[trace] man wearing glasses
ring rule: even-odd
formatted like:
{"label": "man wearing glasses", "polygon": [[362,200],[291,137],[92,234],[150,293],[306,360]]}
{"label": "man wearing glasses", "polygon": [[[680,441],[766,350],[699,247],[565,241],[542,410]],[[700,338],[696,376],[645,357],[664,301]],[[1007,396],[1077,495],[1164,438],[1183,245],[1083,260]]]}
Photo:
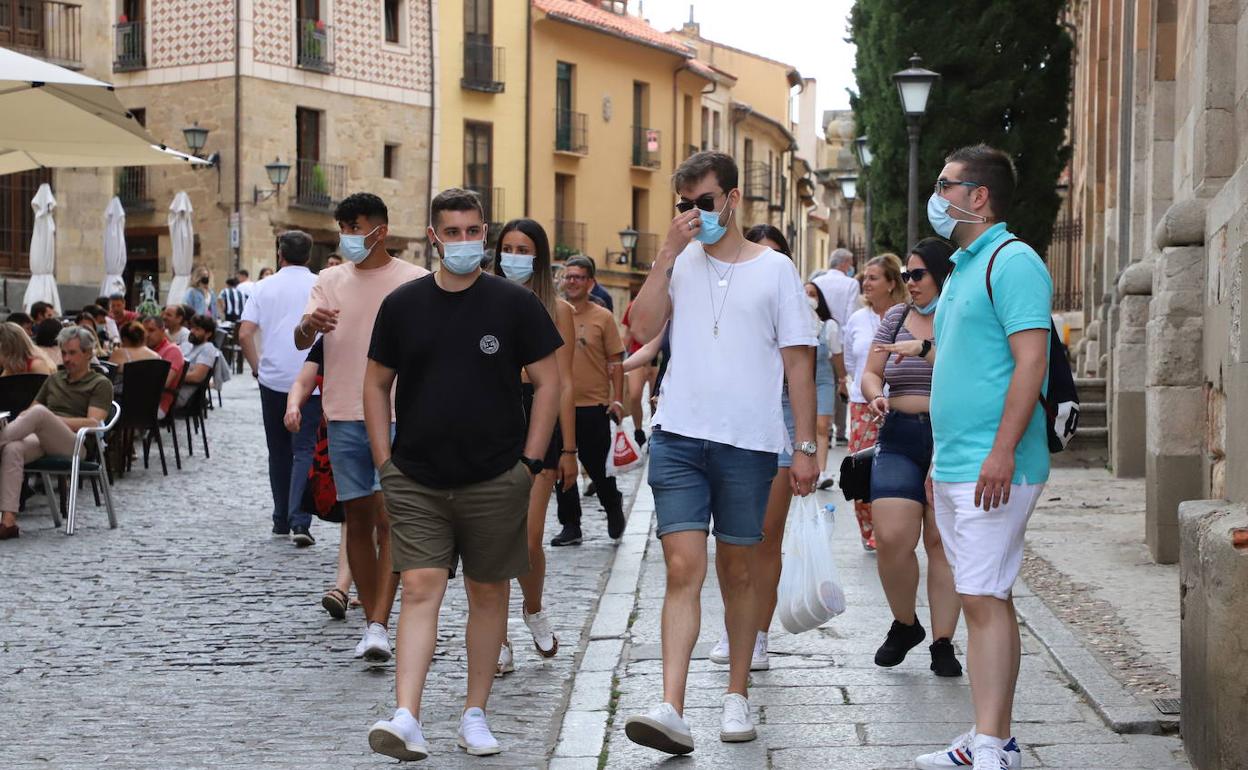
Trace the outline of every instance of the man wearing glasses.
{"label": "man wearing glasses", "polygon": [[765,510],[780,451],[790,444],[781,409],[781,387],[787,378],[797,437],[791,474],[794,494],[810,495],[817,479],[813,350],[817,342],[804,287],[790,258],[744,238],[735,214],[740,198],[737,167],[731,156],[703,151],[688,158],[673,175],[679,210],[630,315],[636,336],[652,340],[669,320],[673,356],[653,423],[649,476],[666,567],[666,590],[662,615],[663,701],[645,714],[628,718],[624,729],[629,740],[670,754],[692,753],[694,740],[683,713],[690,656],[699,633],[700,593],[707,569],[707,533],[716,535],[716,563],[729,641],[729,684],[723,699],[719,739],[725,742],[751,741],[757,737],[746,695],[757,622],[753,553],[761,539]]}
{"label": "man wearing glasses", "polygon": [[[613,431],[609,419],[618,422],[622,416],[624,346],[612,312],[591,301],[591,290],[596,285],[594,265],[587,257],[579,256],[567,259],[561,278],[563,294],[573,307],[576,336],[573,364],[576,416],[577,453],[581,463],[588,472],[607,515],[608,535],[613,541],[622,535],[625,524],[621,496],[615,478],[606,475],[606,463],[610,454]],[[558,517],[563,530],[550,541],[552,546],[580,545],[582,541],[580,492],[574,485],[567,489],[556,489]]]}

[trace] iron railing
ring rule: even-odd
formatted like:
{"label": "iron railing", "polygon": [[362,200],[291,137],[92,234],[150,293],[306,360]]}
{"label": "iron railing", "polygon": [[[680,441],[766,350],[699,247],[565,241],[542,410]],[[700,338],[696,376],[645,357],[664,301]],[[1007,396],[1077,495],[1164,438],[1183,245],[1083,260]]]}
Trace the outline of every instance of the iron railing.
{"label": "iron railing", "polygon": [[133,21],[114,25],[115,48],[114,53],[113,70],[118,72],[139,70],[146,67],[145,44],[145,30],[143,21]]}
{"label": "iron railing", "polygon": [[465,41],[463,47],[463,76],[460,83],[462,88],[492,93],[501,93],[504,89],[505,60],[503,48],[485,43]]}
{"label": "iron railing", "polygon": [[651,168],[657,168],[661,165],[660,156],[660,142],[661,134],[659,130],[645,127],[633,126],[632,164],[634,167]]}
{"label": "iron railing", "polygon": [[57,0],[0,0],[0,45],[58,64],[77,69],[81,69],[81,6]]}
{"label": "iron railing", "polygon": [[154,210],[154,202],[150,195],[149,178],[149,168],[144,166],[130,166],[119,168],[116,173],[116,194],[127,212],[149,212]]}
{"label": "iron railing", "polygon": [[347,184],[347,166],[339,164],[332,164],[313,159],[298,159],[296,169],[295,194],[291,204],[296,207],[320,211],[329,211],[345,197]]}
{"label": "iron railing", "polygon": [[586,238],[586,223],[556,219],[555,224],[555,246],[554,251],[555,259],[561,261],[573,256],[584,253]]}
{"label": "iron railing", "polygon": [[772,188],[773,180],[770,164],[760,161],[750,161],[746,164],[744,180],[744,195],[747,200],[770,201],[772,197]]}
{"label": "iron railing", "polygon": [[505,222],[504,199],[504,188],[467,185],[466,189],[476,193],[480,198],[484,211],[484,218],[489,227],[489,233],[491,237],[496,236],[501,228],[501,223]]}
{"label": "iron railing", "polygon": [[333,72],[333,46],[332,29],[319,19],[297,19],[295,30],[296,54],[296,65],[300,68],[326,73]]}
{"label": "iron railing", "polygon": [[567,110],[555,109],[556,132],[555,145],[555,151],[583,154],[588,154],[588,137],[587,118],[586,114]]}
{"label": "iron railing", "polygon": [[1054,226],[1046,260],[1053,282],[1053,309],[1057,311],[1080,310],[1083,306],[1082,235],[1082,221],[1066,211]]}
{"label": "iron railing", "polygon": [[658,234],[639,232],[637,242],[633,252],[632,268],[643,270],[650,270],[657,256],[658,246]]}

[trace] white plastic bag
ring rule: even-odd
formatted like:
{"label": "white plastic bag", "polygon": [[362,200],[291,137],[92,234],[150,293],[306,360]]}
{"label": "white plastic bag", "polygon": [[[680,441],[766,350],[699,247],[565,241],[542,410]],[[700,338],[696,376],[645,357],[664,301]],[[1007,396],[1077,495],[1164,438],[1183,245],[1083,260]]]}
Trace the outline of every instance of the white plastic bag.
{"label": "white plastic bag", "polygon": [[782,572],[778,589],[777,611],[784,629],[795,634],[814,629],[846,610],[845,597],[836,572],[832,550],[834,515],[831,507],[822,511],[813,494],[797,499],[795,509],[790,513],[783,544]]}
{"label": "white plastic bag", "polygon": [[634,438],[631,417],[626,416],[619,424],[615,426],[611,452],[607,459],[606,468],[606,476],[611,477],[619,475],[638,467],[642,464],[643,460],[642,450]]}

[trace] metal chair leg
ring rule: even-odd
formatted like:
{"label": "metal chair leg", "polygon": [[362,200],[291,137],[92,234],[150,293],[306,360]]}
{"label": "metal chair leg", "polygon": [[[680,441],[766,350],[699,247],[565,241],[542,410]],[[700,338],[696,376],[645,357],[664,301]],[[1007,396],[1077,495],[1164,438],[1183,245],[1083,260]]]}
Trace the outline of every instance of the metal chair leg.
{"label": "metal chair leg", "polygon": [[57,528],[61,527],[63,520],[58,502],[58,496],[54,488],[50,474],[44,473],[40,473],[40,477],[52,516],[54,525]]}
{"label": "metal chair leg", "polygon": [[80,465],[81,460],[79,455],[75,454],[71,459],[71,467],[69,481],[69,495],[67,508],[66,525],[66,535],[73,535],[76,516],[76,511]]}
{"label": "metal chair leg", "polygon": [[98,508],[101,504],[99,485],[98,480],[93,475],[90,479],[90,481],[92,488],[95,505]]}

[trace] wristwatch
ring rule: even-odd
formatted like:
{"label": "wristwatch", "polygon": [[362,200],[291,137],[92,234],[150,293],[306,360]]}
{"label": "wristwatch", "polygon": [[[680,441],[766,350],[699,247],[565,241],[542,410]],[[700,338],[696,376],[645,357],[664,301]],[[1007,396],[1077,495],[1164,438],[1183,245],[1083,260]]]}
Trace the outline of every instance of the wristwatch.
{"label": "wristwatch", "polygon": [[806,441],[796,444],[795,450],[812,457],[816,455],[817,451],[817,444],[813,441]]}
{"label": "wristwatch", "polygon": [[524,464],[529,471],[535,476],[541,473],[544,467],[542,459],[531,459],[522,455],[519,461]]}
{"label": "wristwatch", "polygon": [[932,349],[933,343],[931,339],[924,339],[921,346],[919,356],[924,358],[930,351]]}

